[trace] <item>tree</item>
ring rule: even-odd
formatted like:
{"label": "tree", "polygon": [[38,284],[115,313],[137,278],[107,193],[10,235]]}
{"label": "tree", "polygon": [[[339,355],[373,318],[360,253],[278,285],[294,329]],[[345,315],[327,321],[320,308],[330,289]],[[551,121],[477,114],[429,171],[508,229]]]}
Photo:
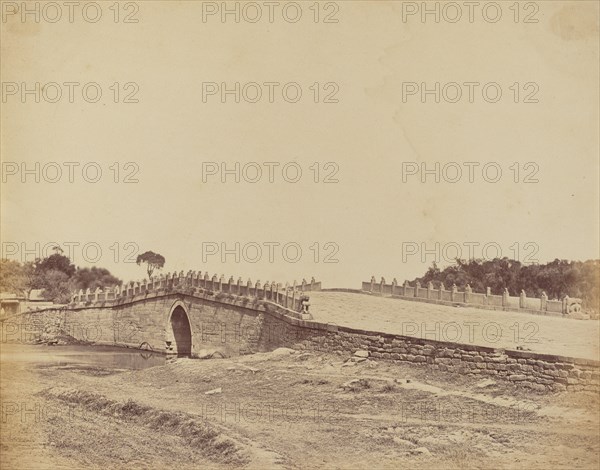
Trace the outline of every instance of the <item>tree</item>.
{"label": "tree", "polygon": [[150,280],[155,269],[162,269],[165,263],[165,259],[161,254],[155,253],[151,251],[147,251],[137,257],[136,262],[139,266],[143,263],[147,263],[147,271],[148,277]]}
{"label": "tree", "polygon": [[92,292],[97,288],[103,289],[109,287],[113,287],[121,284],[121,281],[110,273],[107,269],[93,266],[92,268],[82,268],[78,267],[77,270],[71,279],[71,283],[74,290],[82,289],[83,291],[89,288]]}
{"label": "tree", "polygon": [[26,262],[22,265],[18,260],[0,259],[0,291],[13,293],[22,295],[28,298],[32,289],[42,289],[42,296],[46,299],[58,303],[67,303],[73,290],[85,289],[89,288],[93,291],[97,288],[103,289],[121,284],[121,281],[104,268],[95,267],[89,268],[80,268],[73,265],[68,257],[62,255],[62,250],[58,246],[54,248],[55,253],[45,259],[37,259],[33,262]]}
{"label": "tree", "polygon": [[0,259],[0,291],[24,295],[28,292],[29,288],[23,265],[16,260]]}
{"label": "tree", "polygon": [[19,261],[6,259],[0,259],[0,291],[11,293],[28,297],[32,289],[39,288],[43,288],[43,279],[38,271],[36,273],[36,264],[33,262],[26,262],[22,265]]}
{"label": "tree", "polygon": [[42,295],[45,299],[52,301],[55,303],[68,303],[70,299],[71,286],[69,278],[65,273],[59,270],[50,270],[44,273],[44,283]]}
{"label": "tree", "polygon": [[35,263],[35,268],[37,273],[43,273],[55,270],[56,271],[60,271],[67,275],[68,278],[72,277],[76,270],[76,266],[72,264],[69,258],[57,252],[50,256],[41,260],[37,259]]}

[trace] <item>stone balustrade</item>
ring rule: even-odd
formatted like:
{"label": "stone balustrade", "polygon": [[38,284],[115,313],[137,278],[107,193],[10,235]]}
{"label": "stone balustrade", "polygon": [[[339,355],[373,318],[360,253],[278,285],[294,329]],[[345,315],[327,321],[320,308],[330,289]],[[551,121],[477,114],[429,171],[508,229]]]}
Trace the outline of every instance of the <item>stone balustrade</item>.
{"label": "stone balustrade", "polygon": [[314,276],[309,283],[304,278],[299,285],[295,280],[292,284],[286,283],[283,287],[282,284],[268,281],[263,284],[259,281],[254,282],[250,279],[243,283],[241,277],[236,280],[231,276],[226,280],[223,275],[219,276],[215,274],[210,276],[208,272],[194,271],[189,270],[186,275],[183,271],[156,276],[148,280],[131,281],[119,286],[104,289],[96,288],[93,292],[90,288],[74,292],[71,297],[71,306],[89,305],[107,303],[123,303],[136,297],[145,295],[152,292],[181,290],[186,291],[198,289],[205,291],[217,293],[224,293],[239,297],[254,298],[274,303],[280,306],[293,311],[308,314],[309,298],[303,293],[307,292],[321,290],[321,283],[315,281]]}
{"label": "stone balustrade", "polygon": [[560,300],[549,300],[545,292],[538,298],[528,297],[523,289],[518,296],[511,296],[506,288],[501,295],[493,295],[489,286],[484,293],[474,293],[468,283],[464,291],[459,291],[456,285],[452,285],[448,290],[442,282],[438,288],[434,288],[433,283],[429,282],[427,286],[422,286],[418,281],[412,285],[407,281],[400,286],[395,278],[389,285],[382,276],[379,283],[373,275],[370,281],[362,282],[362,290],[374,294],[389,296],[410,300],[450,305],[460,304],[466,306],[477,308],[500,310],[519,311],[538,314],[563,316],[580,319],[589,319],[588,315],[583,314],[581,310],[581,299],[566,296]]}

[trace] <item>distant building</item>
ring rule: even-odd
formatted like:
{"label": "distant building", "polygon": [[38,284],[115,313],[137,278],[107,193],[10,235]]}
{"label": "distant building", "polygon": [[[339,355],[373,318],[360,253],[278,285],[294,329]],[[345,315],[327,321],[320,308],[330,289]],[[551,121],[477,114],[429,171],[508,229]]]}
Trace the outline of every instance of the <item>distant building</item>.
{"label": "distant building", "polygon": [[32,289],[28,299],[26,295],[20,295],[12,293],[0,293],[0,316],[4,317],[23,313],[29,310],[33,310],[50,307],[54,305],[52,301],[46,300],[42,295],[43,289]]}

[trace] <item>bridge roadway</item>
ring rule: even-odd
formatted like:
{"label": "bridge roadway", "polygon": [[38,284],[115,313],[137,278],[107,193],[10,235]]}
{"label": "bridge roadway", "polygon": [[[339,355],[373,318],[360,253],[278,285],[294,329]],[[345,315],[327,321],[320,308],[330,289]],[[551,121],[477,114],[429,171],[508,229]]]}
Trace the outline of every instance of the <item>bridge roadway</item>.
{"label": "bridge roadway", "polygon": [[494,311],[471,308],[453,307],[374,296],[366,294],[322,291],[310,293],[311,314],[316,321],[367,330],[398,334],[415,337],[515,350],[519,347],[534,352],[599,360],[600,322],[596,320],[578,320],[506,311]]}

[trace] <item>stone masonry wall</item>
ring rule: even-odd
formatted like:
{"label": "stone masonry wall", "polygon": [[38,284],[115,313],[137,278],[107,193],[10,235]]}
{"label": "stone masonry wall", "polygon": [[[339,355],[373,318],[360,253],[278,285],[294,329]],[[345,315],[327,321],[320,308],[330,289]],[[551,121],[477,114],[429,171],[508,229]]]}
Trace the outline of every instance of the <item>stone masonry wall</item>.
{"label": "stone masonry wall", "polygon": [[373,359],[420,364],[437,370],[474,376],[488,376],[501,380],[506,380],[524,387],[541,391],[549,390],[556,391],[573,390],[600,391],[600,363],[597,361],[520,351],[515,351],[438,341],[360,330],[328,324],[270,316],[266,318],[263,327],[262,346],[268,349],[277,346],[286,346],[298,349],[338,353],[348,355],[360,350],[367,350]]}

